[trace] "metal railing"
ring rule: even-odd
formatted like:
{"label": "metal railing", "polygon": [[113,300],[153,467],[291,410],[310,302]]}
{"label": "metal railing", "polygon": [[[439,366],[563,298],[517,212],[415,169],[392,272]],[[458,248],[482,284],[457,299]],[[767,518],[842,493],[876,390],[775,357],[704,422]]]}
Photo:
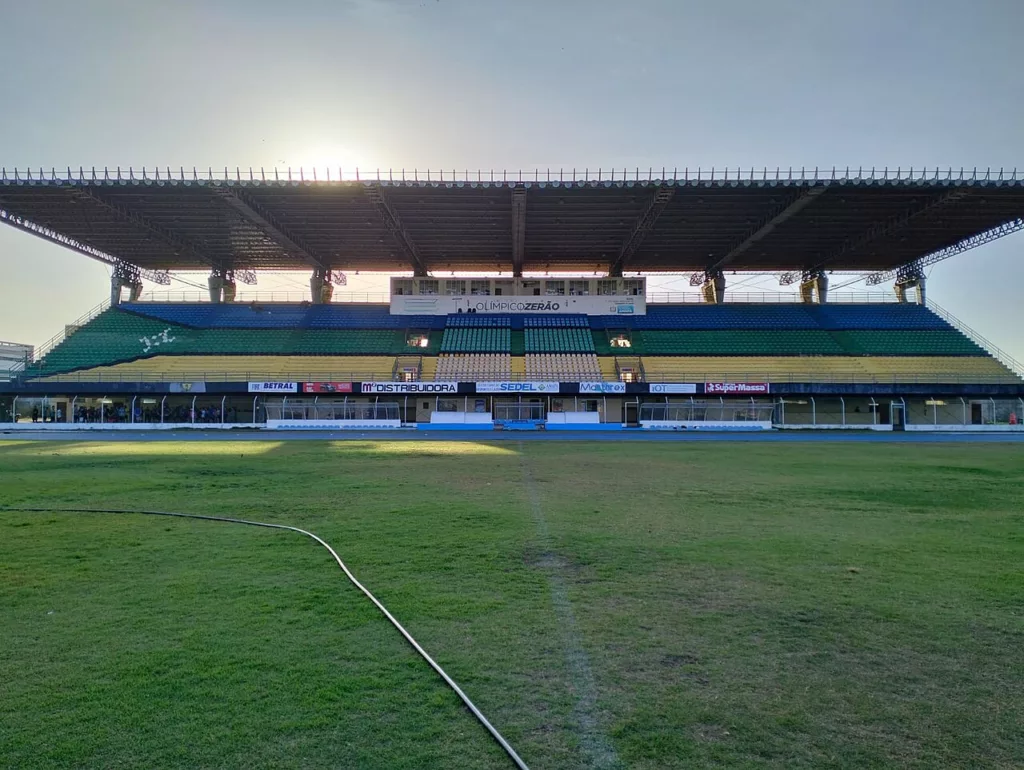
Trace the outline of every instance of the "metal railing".
{"label": "metal railing", "polygon": [[876,375],[859,372],[834,372],[824,373],[802,372],[798,371],[788,372],[688,372],[684,374],[647,374],[645,381],[650,383],[671,382],[714,382],[788,384],[803,383],[844,385],[849,384],[920,384],[924,385],[979,384],[1021,384],[1021,379],[1009,373],[1004,375],[950,374],[908,374]]}
{"label": "metal railing", "polygon": [[[262,303],[301,303],[310,301],[310,292],[298,290],[267,290],[251,292],[239,291],[233,303],[221,303],[227,305],[237,305],[255,302]],[[183,291],[151,291],[142,295],[137,302],[168,303],[210,303],[208,293],[201,291]],[[388,304],[391,298],[387,292],[366,292],[362,293],[335,293],[331,304]]]}
{"label": "metal railing", "polygon": [[207,370],[170,373],[164,372],[76,372],[48,375],[44,372],[36,376],[48,382],[59,383],[181,383],[204,382],[353,382],[373,381],[388,382],[394,381],[391,369],[372,374],[347,372],[284,372],[238,371],[220,372]]}
{"label": "metal railing", "polygon": [[[664,374],[648,374],[644,381],[651,383],[699,383],[710,382],[783,384],[802,383],[827,384],[919,384],[926,385],[949,384],[1021,384],[1021,378],[1008,372],[1004,375],[983,375],[958,373],[922,375],[896,374],[885,376],[868,374],[861,372],[812,372],[795,370],[790,372],[764,372],[752,371],[738,372],[692,371]],[[175,373],[146,372],[134,373],[110,372],[77,372],[50,375],[40,374],[45,381],[55,383],[176,383],[199,382],[355,382],[372,381],[387,382],[396,381],[392,370],[374,373],[333,372],[323,371],[290,372],[240,371],[220,372],[203,370],[191,372],[183,371]],[[534,381],[538,377],[515,373],[504,378],[509,381]],[[579,376],[567,375],[562,377],[552,376],[550,381],[575,382]],[[421,381],[451,381],[435,379]]]}
{"label": "metal railing", "polygon": [[[268,290],[270,291],[239,292],[234,303],[224,304],[245,304],[254,302],[273,303],[298,303],[310,301],[310,293],[296,290]],[[725,303],[792,304],[801,304],[800,294],[794,293],[765,291],[759,292],[727,292],[725,296]],[[169,303],[209,303],[209,296],[205,291],[152,291],[142,295],[138,302]],[[863,304],[894,303],[898,301],[894,291],[878,291],[874,292],[850,292],[829,294],[829,303],[859,303]],[[698,304],[706,302],[699,292],[674,292],[652,291],[646,295],[647,304]],[[364,292],[354,293],[334,294],[331,304],[389,304],[391,298],[387,292]],[[627,295],[606,295],[611,297]]]}
{"label": "metal railing", "polygon": [[[40,361],[50,352],[67,338],[69,329],[75,330],[92,320],[111,306],[108,298],[71,324],[65,325],[63,330],[41,345],[35,348],[32,359],[29,363]],[[11,375],[16,376],[25,369],[25,361],[11,369]]]}
{"label": "metal railing", "polygon": [[1024,172],[1016,169],[913,167],[799,167],[778,168],[730,167],[649,167],[646,172],[640,167],[598,167],[519,170],[500,169],[361,169],[347,170],[337,167],[291,168],[264,167],[201,169],[180,167],[102,168],[76,169],[0,169],[0,183],[53,184],[140,183],[331,184],[343,183],[408,184],[656,184],[671,183],[700,184],[749,183],[773,184],[890,183],[917,184],[937,183],[1014,185],[1024,183]]}
{"label": "metal railing", "polygon": [[[757,292],[725,292],[725,303],[785,304],[804,305],[799,294],[767,291]],[[867,304],[896,303],[898,300],[894,291],[879,291],[877,292],[848,292],[828,295],[828,303]],[[646,299],[648,304],[707,304],[701,294],[696,292],[656,292],[648,292]]]}
{"label": "metal railing", "polygon": [[993,357],[1005,366],[1019,378],[1024,378],[1024,366],[1008,353],[996,346],[983,336],[965,324],[952,314],[931,300],[927,300],[927,308],[933,312],[981,347]]}

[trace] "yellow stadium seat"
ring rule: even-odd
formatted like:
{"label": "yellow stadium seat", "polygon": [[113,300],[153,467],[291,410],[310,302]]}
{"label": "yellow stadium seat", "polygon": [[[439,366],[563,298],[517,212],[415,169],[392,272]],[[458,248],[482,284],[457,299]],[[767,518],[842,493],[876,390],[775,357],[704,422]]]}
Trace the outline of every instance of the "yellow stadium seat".
{"label": "yellow stadium seat", "polygon": [[607,381],[614,381],[618,379],[618,373],[615,358],[610,356],[602,356],[598,358],[601,375],[601,379]]}
{"label": "yellow stadium seat", "polygon": [[983,384],[1018,383],[1019,379],[995,359],[987,357],[890,357],[811,356],[807,357],[642,357],[644,372],[648,381],[704,382],[731,381],[764,382],[838,382],[842,383],[903,382],[957,383],[962,381]]}
{"label": "yellow stadium seat", "polygon": [[435,375],[437,368],[437,363],[438,359],[435,357],[425,357],[421,359],[421,372],[420,376],[422,381],[432,381],[436,379]]}
{"label": "yellow stadium seat", "polygon": [[74,381],[193,381],[210,380],[238,381],[261,380],[296,381],[329,381],[392,380],[396,358],[383,356],[158,356],[114,365],[94,368],[45,378],[49,382]]}

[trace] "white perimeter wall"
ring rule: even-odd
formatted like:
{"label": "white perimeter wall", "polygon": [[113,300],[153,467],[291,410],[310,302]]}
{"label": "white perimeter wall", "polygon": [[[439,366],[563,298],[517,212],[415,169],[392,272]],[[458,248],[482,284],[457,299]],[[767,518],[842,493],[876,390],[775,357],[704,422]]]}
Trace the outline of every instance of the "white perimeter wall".
{"label": "white perimeter wall", "polygon": [[430,413],[430,424],[491,424],[493,420],[491,413],[444,412],[435,412]]}
{"label": "white perimeter wall", "polygon": [[177,430],[184,429],[207,430],[253,429],[266,427],[260,423],[136,423],[27,423],[0,423],[0,431],[106,431],[132,431]]}
{"label": "white perimeter wall", "polygon": [[776,424],[775,428],[783,430],[845,430],[876,431],[881,432],[892,431],[892,426],[887,424],[849,424],[845,425],[839,424]]}
{"label": "white perimeter wall", "polygon": [[773,426],[770,421],[643,421],[640,426],[645,429],[690,430],[722,430],[745,431],[771,430]]}
{"label": "white perimeter wall", "polygon": [[382,429],[389,430],[402,428],[401,420],[267,420],[266,427],[271,430],[375,430]]}
{"label": "white perimeter wall", "polygon": [[958,432],[981,433],[993,432],[1006,433],[1024,433],[1024,425],[1011,425],[1007,424],[983,425],[940,424],[936,425],[926,424],[909,424],[904,427],[907,432]]}
{"label": "white perimeter wall", "polygon": [[549,412],[545,421],[550,424],[600,424],[600,413],[596,412]]}

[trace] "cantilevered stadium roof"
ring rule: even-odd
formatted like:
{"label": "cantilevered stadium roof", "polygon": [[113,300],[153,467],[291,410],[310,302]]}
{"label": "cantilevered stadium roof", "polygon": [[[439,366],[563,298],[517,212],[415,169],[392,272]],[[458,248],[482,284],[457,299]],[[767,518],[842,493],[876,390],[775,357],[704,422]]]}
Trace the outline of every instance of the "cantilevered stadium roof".
{"label": "cantilevered stadium roof", "polygon": [[123,261],[149,270],[324,268],[375,271],[479,271],[668,272],[733,270],[814,271],[825,269],[884,271],[911,264],[924,257],[1024,227],[1024,173],[943,171],[745,172],[678,171],[644,175],[630,172],[432,172],[391,172],[338,180],[338,173],[227,170],[223,172],[149,171],[1,172],[0,177],[0,221],[109,262]]}

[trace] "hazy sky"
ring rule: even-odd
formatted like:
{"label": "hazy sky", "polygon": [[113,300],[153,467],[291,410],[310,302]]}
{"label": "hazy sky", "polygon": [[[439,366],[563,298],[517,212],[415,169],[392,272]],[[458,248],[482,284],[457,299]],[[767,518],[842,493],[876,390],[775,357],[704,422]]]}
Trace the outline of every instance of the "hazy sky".
{"label": "hazy sky", "polygon": [[[175,0],[0,0],[0,166],[307,166],[457,168],[760,166],[1024,166],[1024,46],[1020,45],[1024,0],[619,0]],[[40,343],[109,295],[109,273],[103,265],[0,225],[0,339]],[[1023,361],[1024,236],[1017,235],[949,260],[931,271],[929,296]],[[304,284],[305,274],[289,279],[264,278],[261,288]]]}

